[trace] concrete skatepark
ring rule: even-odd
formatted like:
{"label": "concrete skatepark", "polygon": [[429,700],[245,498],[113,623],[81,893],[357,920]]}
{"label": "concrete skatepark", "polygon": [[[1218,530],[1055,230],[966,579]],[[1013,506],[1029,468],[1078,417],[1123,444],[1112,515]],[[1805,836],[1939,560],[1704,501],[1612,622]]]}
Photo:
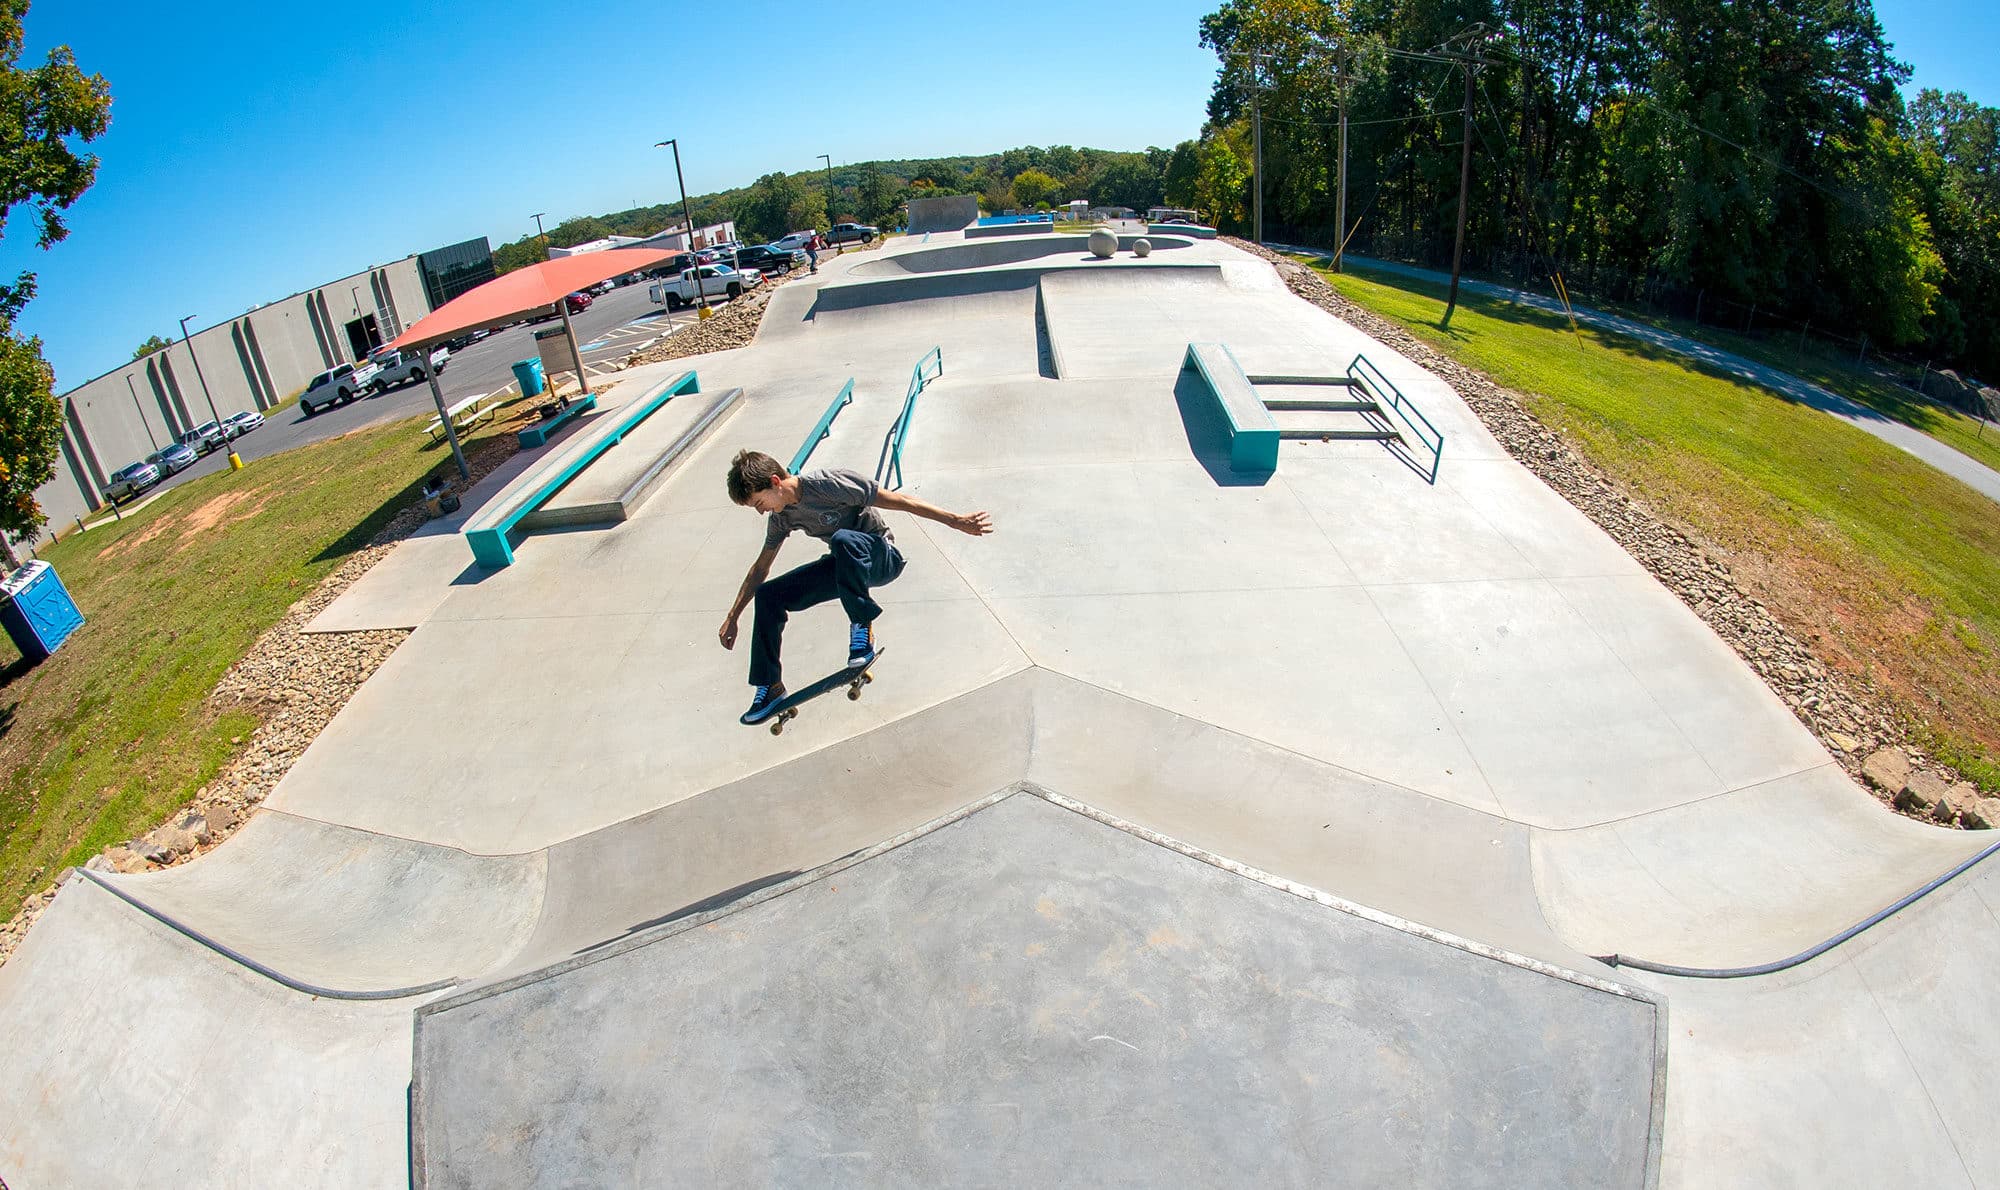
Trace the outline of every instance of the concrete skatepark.
{"label": "concrete skatepark", "polygon": [[[1094,261],[1074,236],[975,241],[936,232],[842,259],[776,292],[751,347],[632,371],[571,434],[490,476],[458,515],[405,542],[322,614],[314,630],[414,629],[232,840],[194,863],[144,876],[75,875],[0,976],[0,1018],[11,1056],[0,1081],[0,1173],[14,1189],[128,1180],[223,1185],[1218,1183],[1405,1185],[2000,1185],[2000,1142],[1985,1121],[1996,1054],[1982,999],[2000,965],[1996,877],[1983,864],[1854,939],[1776,975],[1716,981],[1653,975],[1590,957],[1615,954],[1715,969],[1768,962],[1815,946],[1980,852],[1986,839],[1897,818],[1860,789],[1727,646],[1596,527],[1511,460],[1443,382],[1285,290],[1268,264],[1218,241]],[[819,699],[779,737],[742,727],[745,653],[721,650],[714,631],[762,537],[722,488],[727,458],[744,445],[790,459],[851,377],[854,390],[807,464],[875,472],[900,420],[907,492],[940,506],[993,513],[991,538],[892,517],[909,569],[880,595],[888,654],[861,700]],[[1233,469],[1226,422],[1183,359],[1190,342],[1224,343],[1248,374],[1332,378],[1365,355],[1444,437],[1436,474],[1376,440],[1287,440],[1268,474]],[[690,369],[708,400],[676,396],[589,464],[591,489],[629,494],[617,521],[526,532],[503,569],[474,566],[462,529],[486,507],[516,501]],[[795,683],[840,664],[846,627],[833,603],[793,617],[785,657]],[[908,407],[912,367],[935,347],[944,367]],[[780,567],[815,556],[795,537]]]}

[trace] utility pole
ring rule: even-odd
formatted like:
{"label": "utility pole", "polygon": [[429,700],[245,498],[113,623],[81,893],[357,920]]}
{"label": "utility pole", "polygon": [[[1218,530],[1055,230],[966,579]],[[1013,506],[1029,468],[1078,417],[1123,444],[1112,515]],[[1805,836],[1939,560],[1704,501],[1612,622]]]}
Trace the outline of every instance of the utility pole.
{"label": "utility pole", "polygon": [[[1447,328],[1454,312],[1458,294],[1468,210],[1470,169],[1470,155],[1473,133],[1472,116],[1475,99],[1475,78],[1478,70],[1489,62],[1476,52],[1448,51],[1442,46],[1431,51],[1432,57],[1457,63],[1463,72],[1465,82],[1462,130],[1461,179],[1456,226],[1451,284],[1446,308],[1440,323],[1441,328]],[[1482,46],[1492,38],[1484,24],[1475,24],[1460,36]]]}
{"label": "utility pole", "polygon": [[[672,149],[675,163],[677,182],[680,189],[690,254],[694,247],[694,227],[677,145],[677,138],[671,138],[656,143],[655,147],[668,147]],[[706,320],[712,316],[705,299],[706,288],[698,263],[694,267],[698,315],[698,320]]]}
{"label": "utility pole", "polygon": [[192,360],[205,397],[211,409],[212,418],[228,447],[228,459],[233,470],[241,470],[243,464],[226,430],[221,427],[221,420],[199,363],[198,357],[193,351],[187,325],[196,316],[190,315],[179,320],[183,331],[184,343]]}
{"label": "utility pole", "polygon": [[1440,326],[1448,328],[1457,300],[1467,219],[1472,133],[1472,106],[1474,99],[1474,74],[1478,67],[1468,61],[1461,64],[1465,82],[1465,101],[1462,132],[1461,185],[1458,202],[1451,283],[1446,308]]}
{"label": "utility pole", "polygon": [[144,414],[143,407],[137,394],[132,375],[128,372],[126,376],[128,387],[135,404],[135,410],[139,416],[155,451],[160,449],[157,441]]}
{"label": "utility pole", "polygon": [[1264,173],[1262,165],[1261,119],[1259,97],[1261,88],[1259,55],[1253,54],[1251,59],[1252,75],[1253,143],[1253,179],[1254,189],[1253,220],[1253,242],[1262,245],[1264,238],[1263,206],[1264,202]]}
{"label": "utility pole", "polygon": [[[825,181],[827,212],[830,229],[835,221],[835,198],[833,186],[831,179],[831,162],[829,154],[820,154],[821,159],[826,163]],[[844,254],[844,242],[836,242],[836,256]]]}
{"label": "utility pole", "polygon": [[1336,43],[1336,73],[1339,119],[1336,215],[1336,241],[1331,270],[1336,274],[1341,272],[1348,232],[1346,216],[1347,201],[1348,126],[1347,103],[1347,53],[1344,43]]}

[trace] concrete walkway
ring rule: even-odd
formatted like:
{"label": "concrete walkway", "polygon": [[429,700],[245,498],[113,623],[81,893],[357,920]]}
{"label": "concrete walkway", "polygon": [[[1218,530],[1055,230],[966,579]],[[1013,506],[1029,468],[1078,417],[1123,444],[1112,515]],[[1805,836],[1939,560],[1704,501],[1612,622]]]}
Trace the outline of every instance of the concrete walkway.
{"label": "concrete walkway", "polygon": [[[1578,321],[1627,335],[1734,376],[1759,384],[1802,404],[1827,413],[1921,459],[1994,500],[2000,501],[2000,472],[1900,421],[1786,372],[1657,327],[1580,306],[1571,308]],[[1555,298],[1492,283],[1460,279],[1461,289],[1563,316],[1565,309]],[[1397,262],[1349,256],[1355,267],[1448,285],[1450,274]],[[1330,258],[1324,251],[1272,245],[1277,248]]]}
{"label": "concrete walkway", "polygon": [[[250,827],[197,863],[151,875],[73,880],[1,974],[0,1173],[18,1187],[200,1176],[220,1150],[271,1182],[435,1185],[598,1183],[675,1160],[691,1181],[1048,1181],[1055,1153],[1109,1179],[1112,1167],[1303,1185],[1323,1177],[1331,1145],[1399,1184],[1463,1184],[1534,1159],[1534,1184],[1879,1184],[1915,1170],[1924,1184],[2000,1186],[2000,1154],[1980,1130],[2000,1043],[1977,1017],[2000,956],[1983,868],[1854,942],[1782,976],[1717,984],[1638,977],[1589,957],[1614,952],[1697,966],[1761,962],[1808,948],[1952,867],[1988,840],[1894,817],[1858,788],[1725,644],[1588,520],[1511,460],[1446,384],[1286,290],[1268,264],[1217,242],[1094,262],[1074,243],[1028,256],[940,235],[834,260],[776,294],[753,346],[635,371],[607,408],[690,366],[707,393],[742,386],[742,409],[617,527],[526,535],[506,570],[483,572],[452,527],[406,542],[323,613],[317,630],[415,629],[293,767]],[[862,700],[820,699],[780,736],[740,727],[746,659],[715,636],[763,531],[722,489],[727,460],[743,446],[789,458],[851,376],[855,395],[809,464],[874,471],[919,359],[936,347],[945,367],[915,404],[902,465],[913,495],[994,515],[991,538],[892,515],[908,571],[880,593],[887,654]],[[1179,360],[1190,339],[1226,342],[1249,372],[1337,374],[1362,352],[1445,433],[1436,482],[1371,441],[1287,441],[1272,475],[1233,474],[1219,421]],[[843,662],[845,623],[834,604],[793,617],[784,656],[794,679]],[[468,510],[523,481],[525,463],[472,492]],[[820,552],[795,539],[781,568]]]}

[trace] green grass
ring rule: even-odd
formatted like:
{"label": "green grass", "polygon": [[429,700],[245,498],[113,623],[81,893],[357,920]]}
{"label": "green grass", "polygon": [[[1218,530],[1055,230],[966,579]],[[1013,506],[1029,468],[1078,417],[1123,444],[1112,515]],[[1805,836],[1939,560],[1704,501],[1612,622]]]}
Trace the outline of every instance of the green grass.
{"label": "green grass", "polygon": [[275,455],[181,485],[116,523],[67,537],[43,550],[88,620],[47,662],[23,673],[17,657],[0,692],[0,919],[12,915],[26,896],[47,885],[62,866],[81,863],[104,847],[143,833],[181,807],[222,767],[259,721],[249,710],[211,711],[206,700],[220,678],[289,607],[417,497],[424,477],[451,468],[449,449],[426,447],[416,418]]}
{"label": "green grass", "polygon": [[[1856,354],[1808,337],[1801,347],[1798,336],[1785,334],[1763,337],[1599,303],[1593,307],[1692,339],[1792,374],[1857,402],[1920,431],[1993,468],[2000,469],[2000,427],[1983,425],[1980,419],[1922,396],[1872,363],[1857,363]],[[1916,381],[1915,368],[1909,380]]]}
{"label": "green grass", "polygon": [[1629,337],[1584,327],[1578,336],[1563,317],[1464,293],[1449,331],[1441,329],[1442,288],[1396,276],[1351,272],[1327,278],[1347,298],[1387,316],[1453,357],[1525,395],[1535,416],[1569,435],[1593,461],[1720,549],[1775,611],[1831,664],[1870,677],[1931,733],[1932,746],[1989,790],[2000,790],[2000,599],[2000,519],[1993,501],[1843,421]]}

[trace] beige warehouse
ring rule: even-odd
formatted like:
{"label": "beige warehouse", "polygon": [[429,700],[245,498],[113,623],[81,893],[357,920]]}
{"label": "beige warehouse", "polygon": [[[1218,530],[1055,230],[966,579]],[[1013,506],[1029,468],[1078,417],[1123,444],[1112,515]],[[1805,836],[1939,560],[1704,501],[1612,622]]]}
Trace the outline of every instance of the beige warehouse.
{"label": "beige warehouse", "polygon": [[214,417],[275,407],[302,390],[313,375],[342,363],[354,363],[450,297],[493,276],[487,244],[481,239],[375,266],[248,311],[77,386],[60,396],[64,417],[62,446],[54,477],[35,492],[48,521],[42,540],[105,504],[101,492],[111,475]]}

